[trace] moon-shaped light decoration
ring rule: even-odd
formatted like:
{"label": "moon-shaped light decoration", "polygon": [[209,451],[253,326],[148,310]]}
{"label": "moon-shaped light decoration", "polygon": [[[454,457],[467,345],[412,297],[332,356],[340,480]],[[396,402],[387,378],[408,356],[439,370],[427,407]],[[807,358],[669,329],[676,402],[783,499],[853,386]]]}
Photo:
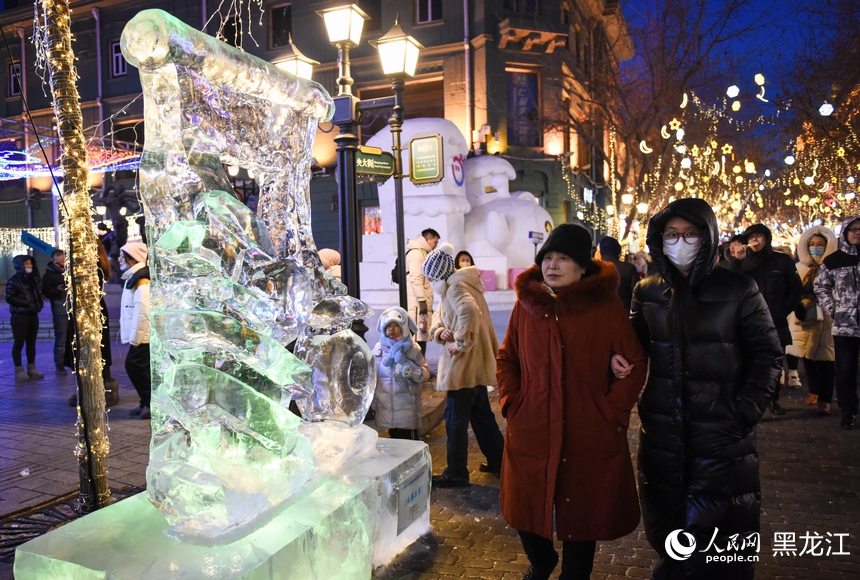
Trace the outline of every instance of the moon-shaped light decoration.
{"label": "moon-shaped light decoration", "polygon": [[670,134],[668,132],[666,125],[661,126],[661,135],[664,139],[668,139],[670,138]]}
{"label": "moon-shaped light decoration", "polygon": [[680,106],[682,109],[687,107],[688,102],[688,97],[687,93],[684,93],[682,99]]}
{"label": "moon-shaped light decoration", "polygon": [[649,154],[653,152],[653,149],[648,147],[648,146],[645,140],[644,139],[640,141],[639,146],[640,151],[645,154]]}

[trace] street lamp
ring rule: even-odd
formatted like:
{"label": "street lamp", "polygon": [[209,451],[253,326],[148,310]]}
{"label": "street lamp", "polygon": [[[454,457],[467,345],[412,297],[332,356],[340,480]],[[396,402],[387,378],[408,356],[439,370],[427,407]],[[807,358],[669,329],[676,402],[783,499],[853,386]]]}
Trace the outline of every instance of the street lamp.
{"label": "street lamp", "polygon": [[283,57],[272,63],[280,69],[289,72],[295,76],[307,80],[311,80],[314,66],[320,64],[319,62],[309,58],[302,53],[293,43],[290,34],[286,51]]}
{"label": "street lamp", "polygon": [[356,133],[356,107],[358,100],[352,94],[353,80],[350,69],[349,50],[359,44],[364,21],[370,17],[354,4],[322,10],[316,12],[324,19],[330,43],[338,48],[338,96],[334,98],[335,110],[332,122],[339,127],[339,133],[334,140],[337,146],[337,178],[339,205],[339,221],[342,282],[346,285],[349,295],[360,298],[360,290],[358,250],[360,244],[357,223],[356,175],[355,163],[358,140]]}
{"label": "street lamp", "polygon": [[425,48],[412,37],[406,34],[399,25],[399,14],[392,28],[383,36],[370,44],[378,49],[384,73],[391,78],[394,95],[394,107],[388,122],[392,135],[393,150],[395,159],[394,179],[395,183],[395,202],[398,268],[400,306],[405,309],[407,305],[405,259],[405,239],[403,189],[403,178],[401,136],[403,117],[402,97],[405,85],[405,78],[414,76],[419,54]]}

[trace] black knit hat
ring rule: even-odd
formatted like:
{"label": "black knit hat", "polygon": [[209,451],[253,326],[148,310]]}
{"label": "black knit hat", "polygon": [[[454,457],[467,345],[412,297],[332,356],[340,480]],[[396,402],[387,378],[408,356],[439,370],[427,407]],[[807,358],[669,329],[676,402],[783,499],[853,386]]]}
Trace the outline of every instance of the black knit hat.
{"label": "black knit hat", "polygon": [[583,268],[590,269],[592,265],[592,238],[590,233],[582,227],[574,224],[565,223],[555,227],[549,235],[535,258],[535,263],[540,266],[544,257],[548,252],[557,252],[567,255]]}

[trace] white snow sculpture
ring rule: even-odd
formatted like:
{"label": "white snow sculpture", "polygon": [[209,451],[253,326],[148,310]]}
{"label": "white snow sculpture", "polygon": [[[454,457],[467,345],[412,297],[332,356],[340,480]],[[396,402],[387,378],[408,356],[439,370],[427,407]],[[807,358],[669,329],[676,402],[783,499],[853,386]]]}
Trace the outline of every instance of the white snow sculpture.
{"label": "white snow sculpture", "polygon": [[[553,226],[553,221],[548,212],[538,204],[535,196],[527,192],[516,192],[513,196],[509,191],[509,180],[516,178],[516,173],[509,161],[497,156],[479,156],[466,160],[466,192],[473,209],[465,217],[465,233],[466,243],[479,268],[496,270],[498,288],[506,288],[507,273],[510,268],[527,268],[533,264],[536,248],[529,236],[529,232],[541,232],[545,237]],[[504,266],[499,256],[505,260]]]}

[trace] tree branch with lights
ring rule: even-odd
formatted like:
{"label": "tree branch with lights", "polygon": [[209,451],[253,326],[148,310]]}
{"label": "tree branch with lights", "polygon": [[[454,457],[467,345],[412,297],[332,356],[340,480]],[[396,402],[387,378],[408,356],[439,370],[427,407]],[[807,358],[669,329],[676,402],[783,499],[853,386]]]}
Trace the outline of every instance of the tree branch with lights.
{"label": "tree branch with lights", "polygon": [[61,162],[64,172],[62,207],[69,241],[67,277],[72,314],[77,330],[75,334],[75,363],[78,388],[78,444],[76,450],[80,471],[82,511],[87,512],[107,506],[110,501],[106,459],[110,448],[106,433],[105,406],[101,348],[103,318],[100,307],[102,291],[97,268],[97,240],[92,221],[93,207],[88,189],[88,171],[82,115],[76,83],[78,79],[70,29],[71,16],[68,0],[42,0],[36,4],[37,29],[34,37],[48,71],[62,153]]}

